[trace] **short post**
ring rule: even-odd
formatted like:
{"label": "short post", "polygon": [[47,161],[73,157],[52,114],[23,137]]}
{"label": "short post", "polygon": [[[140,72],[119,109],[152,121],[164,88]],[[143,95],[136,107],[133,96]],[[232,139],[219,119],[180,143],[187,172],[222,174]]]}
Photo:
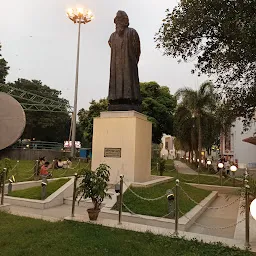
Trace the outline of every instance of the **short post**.
{"label": "short post", "polygon": [[178,227],[179,211],[178,199],[179,195],[179,181],[177,178],[176,182],[175,191],[175,234],[177,237],[178,233]]}
{"label": "short post", "polygon": [[38,174],[39,165],[39,161],[37,160],[35,161],[34,172],[34,180],[37,180]]}
{"label": "short post", "polygon": [[232,172],[233,180],[233,187],[235,187],[235,172]]}
{"label": "short post", "polygon": [[1,176],[2,182],[1,183],[2,187],[1,192],[2,192],[1,199],[1,205],[5,204],[4,203],[4,199],[5,187],[5,180],[7,169],[5,168],[3,169],[2,178]]}
{"label": "short post", "polygon": [[248,180],[245,180],[245,246],[248,247],[250,246],[249,239],[249,192],[250,186],[248,184]]}
{"label": "short post", "polygon": [[157,170],[157,175],[159,171],[159,163],[157,162],[156,166]]}
{"label": "short post", "polygon": [[122,212],[123,196],[123,180],[124,176],[122,175],[120,175],[120,188],[119,203],[119,220],[118,224],[122,224],[121,217],[122,219]]}
{"label": "short post", "polygon": [[174,208],[175,208],[174,205],[174,194],[172,190],[168,189],[166,192],[166,195],[168,203],[168,213],[169,213],[168,217],[170,218],[174,218],[174,213],[175,215]]}
{"label": "short post", "polygon": [[8,187],[8,196],[12,191],[12,184],[13,180],[12,182],[11,178],[7,181],[9,182]]}
{"label": "short post", "polygon": [[77,185],[78,175],[79,174],[75,173],[73,190],[73,195],[72,206],[72,210],[71,217],[72,217],[76,216],[74,215],[75,209],[76,195]]}
{"label": "short post", "polygon": [[[200,184],[200,167],[198,167],[198,184]],[[199,164],[199,166],[200,166],[200,165]]]}
{"label": "short post", "polygon": [[47,185],[47,178],[46,177],[42,177],[42,181],[41,186],[42,186],[41,193],[41,200],[45,200],[47,193],[46,189]]}
{"label": "short post", "polygon": [[78,161],[78,168],[80,171],[81,160],[80,158]]}

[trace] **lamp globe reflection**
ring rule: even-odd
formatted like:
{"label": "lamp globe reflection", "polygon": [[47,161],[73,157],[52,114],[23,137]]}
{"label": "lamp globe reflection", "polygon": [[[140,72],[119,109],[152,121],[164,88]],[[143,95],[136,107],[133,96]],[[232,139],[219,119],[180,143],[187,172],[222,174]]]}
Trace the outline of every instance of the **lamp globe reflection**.
{"label": "lamp globe reflection", "polygon": [[221,170],[224,166],[223,163],[219,163],[218,166]]}
{"label": "lamp globe reflection", "polygon": [[254,199],[251,204],[250,207],[250,212],[253,218],[256,220],[256,199]]}
{"label": "lamp globe reflection", "polygon": [[233,164],[230,168],[230,171],[235,172],[237,171],[237,167],[234,165]]}

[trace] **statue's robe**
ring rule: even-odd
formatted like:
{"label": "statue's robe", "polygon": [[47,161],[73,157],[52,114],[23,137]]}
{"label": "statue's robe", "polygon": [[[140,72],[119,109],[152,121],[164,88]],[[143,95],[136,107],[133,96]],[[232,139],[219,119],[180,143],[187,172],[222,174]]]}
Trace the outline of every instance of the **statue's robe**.
{"label": "statue's robe", "polygon": [[[140,88],[138,70],[138,64],[140,56],[140,41],[138,33],[134,29],[130,28],[125,28],[124,33],[121,37],[116,31],[110,36],[109,43],[111,50],[110,80],[109,83],[109,95],[108,97],[110,104],[116,104],[123,105],[121,104],[132,105],[140,105],[141,101]],[[130,110],[128,109],[122,109],[122,106],[121,109],[114,109],[117,110]]]}

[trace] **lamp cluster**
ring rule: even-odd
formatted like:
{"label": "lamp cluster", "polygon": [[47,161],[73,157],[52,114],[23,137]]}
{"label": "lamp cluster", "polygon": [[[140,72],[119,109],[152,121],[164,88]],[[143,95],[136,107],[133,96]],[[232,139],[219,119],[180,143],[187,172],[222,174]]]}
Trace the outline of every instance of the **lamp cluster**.
{"label": "lamp cluster", "polygon": [[73,9],[71,8],[67,10],[67,15],[71,21],[72,20],[75,23],[81,23],[85,24],[90,22],[94,17],[91,10],[84,10],[83,8],[79,8]]}

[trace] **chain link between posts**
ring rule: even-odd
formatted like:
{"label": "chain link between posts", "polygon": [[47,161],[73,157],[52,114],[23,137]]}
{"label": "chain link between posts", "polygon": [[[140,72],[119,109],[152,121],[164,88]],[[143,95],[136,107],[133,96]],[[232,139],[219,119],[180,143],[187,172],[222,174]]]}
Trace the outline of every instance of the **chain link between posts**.
{"label": "chain link between posts", "polygon": [[241,197],[239,197],[230,203],[225,205],[213,207],[207,207],[202,205],[189,196],[187,192],[181,187],[183,186],[180,186],[181,191],[193,202],[197,205],[201,206],[203,209],[203,207],[207,209],[213,209],[217,210],[218,209],[222,209],[228,207],[232,205],[241,199]]}
{"label": "chain link between posts", "polygon": [[211,230],[222,230],[231,228],[236,226],[246,220],[244,219],[246,218],[244,218],[237,222],[233,224],[227,226],[219,227],[212,227],[204,225],[201,224],[192,220],[192,219],[186,216],[186,214],[184,214],[179,208],[179,211],[183,216],[184,217],[189,220],[191,221],[191,220],[194,222],[192,223],[203,228],[205,228]]}
{"label": "chain link between posts", "polygon": [[[166,197],[166,194],[163,195],[155,198],[146,198],[141,196],[132,190],[128,184],[124,181],[125,186],[126,185],[128,190],[131,191],[132,195],[133,193],[134,195],[142,200],[149,201],[155,201],[160,200],[165,197]],[[171,190],[172,190],[175,188],[173,187]]]}
{"label": "chain link between posts", "polygon": [[[138,217],[143,219],[143,217],[135,213],[124,203],[123,204],[123,205],[127,210],[130,214],[135,215]],[[164,216],[153,218],[150,220],[158,220],[164,218],[165,218],[171,214],[171,212],[169,213],[164,215]]]}

